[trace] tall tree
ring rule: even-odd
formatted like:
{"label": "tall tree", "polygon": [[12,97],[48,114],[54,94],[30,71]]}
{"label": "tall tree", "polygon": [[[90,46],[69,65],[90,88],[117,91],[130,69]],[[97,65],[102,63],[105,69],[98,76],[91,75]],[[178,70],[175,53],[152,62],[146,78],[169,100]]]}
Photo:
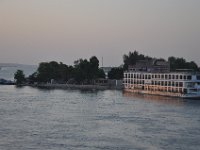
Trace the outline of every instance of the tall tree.
{"label": "tall tree", "polygon": [[127,56],[126,53],[123,57],[124,63],[124,70],[127,70],[129,65],[135,65],[137,61],[141,60],[145,60],[146,59],[151,60],[152,58],[148,56],[142,55],[144,54],[139,54],[139,52],[137,51],[133,51],[135,52],[129,52],[129,53]]}
{"label": "tall tree", "polygon": [[17,70],[15,74],[14,75],[14,79],[16,80],[16,84],[22,84],[25,80],[25,76],[22,70]]}
{"label": "tall tree", "polygon": [[123,77],[123,68],[112,68],[110,72],[108,72],[108,78],[111,79],[122,79]]}

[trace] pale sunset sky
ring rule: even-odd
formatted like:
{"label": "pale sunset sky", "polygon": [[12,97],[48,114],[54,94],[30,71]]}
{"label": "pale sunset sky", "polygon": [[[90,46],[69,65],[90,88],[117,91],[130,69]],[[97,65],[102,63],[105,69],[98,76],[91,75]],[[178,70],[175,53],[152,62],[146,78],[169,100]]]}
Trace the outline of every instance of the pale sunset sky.
{"label": "pale sunset sky", "polygon": [[146,55],[165,58],[170,56],[183,57],[190,61],[194,61],[200,66],[200,0],[0,0],[0,63],[38,64],[40,62],[53,60],[73,65],[73,61],[82,58],[89,58],[95,54],[101,62],[102,56],[104,59],[104,66],[119,66],[123,61],[122,56],[130,51],[136,50]]}

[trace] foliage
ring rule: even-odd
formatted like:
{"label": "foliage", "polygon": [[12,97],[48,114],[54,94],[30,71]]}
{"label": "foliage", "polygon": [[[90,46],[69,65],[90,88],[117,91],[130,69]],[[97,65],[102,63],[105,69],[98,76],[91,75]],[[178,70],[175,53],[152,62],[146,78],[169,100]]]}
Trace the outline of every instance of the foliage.
{"label": "foliage", "polygon": [[89,61],[86,59],[80,59],[74,62],[74,75],[73,73],[75,80],[79,83],[90,83],[94,80],[98,78],[105,78],[105,74],[104,74],[103,70],[99,69],[99,61],[96,56],[92,56],[94,57],[91,57]]}
{"label": "foliage", "polygon": [[22,70],[17,70],[15,74],[14,75],[14,79],[16,80],[16,84],[22,84],[25,80],[25,76]]}
{"label": "foliage", "polygon": [[52,79],[59,81],[64,81],[68,80],[71,76],[70,76],[73,69],[73,67],[69,66],[66,65],[61,62],[60,64],[54,61],[50,61],[52,62],[47,63],[49,62],[44,62],[40,63],[37,71],[38,73],[37,77],[38,81],[43,82],[48,82]]}
{"label": "foliage", "polygon": [[44,62],[40,63],[40,64],[37,71],[37,75],[36,79],[40,82],[50,82],[51,79],[53,79],[57,81],[58,82],[65,82],[69,80],[69,79],[73,79],[78,83],[92,83],[93,81],[94,80],[98,78],[105,78],[105,75],[103,71],[99,69],[99,61],[96,56],[94,56],[90,58],[89,61],[86,59],[81,59],[77,60],[74,62],[74,66],[68,66],[62,63],[58,63],[54,61],[50,62]]}
{"label": "foliage", "polygon": [[168,58],[168,60],[170,63],[170,67],[171,71],[176,71],[178,69],[191,69],[195,71],[198,71],[199,70],[197,64],[195,62],[191,61],[192,62],[188,62],[183,58],[177,58],[172,56]]}
{"label": "foliage", "polygon": [[39,73],[35,72],[28,77],[29,83],[30,83],[34,84],[32,83],[37,82],[37,78],[38,74]]}
{"label": "foliage", "polygon": [[[172,56],[168,58],[168,62],[170,63],[170,67],[171,71],[174,71],[178,69],[191,69],[195,71],[199,71],[199,69],[197,65],[194,61],[188,62],[183,58],[178,58],[177,56],[177,58]],[[123,57],[124,63],[124,70],[127,70],[129,65],[135,65],[137,61],[144,60],[152,60],[153,58],[148,56],[142,55],[144,54],[139,54],[138,51],[133,51],[135,52],[129,52],[127,56],[126,53]],[[164,60],[163,58],[162,60]]]}
{"label": "foliage", "polygon": [[137,61],[141,60],[145,60],[146,59],[151,60],[152,58],[148,56],[142,55],[144,54],[139,54],[138,51],[133,51],[135,52],[129,52],[129,54],[128,55],[124,54],[123,58],[124,62],[124,70],[127,70],[129,65],[135,65]]}
{"label": "foliage", "polygon": [[122,79],[123,77],[123,68],[112,68],[110,72],[108,72],[108,78],[111,79]]}

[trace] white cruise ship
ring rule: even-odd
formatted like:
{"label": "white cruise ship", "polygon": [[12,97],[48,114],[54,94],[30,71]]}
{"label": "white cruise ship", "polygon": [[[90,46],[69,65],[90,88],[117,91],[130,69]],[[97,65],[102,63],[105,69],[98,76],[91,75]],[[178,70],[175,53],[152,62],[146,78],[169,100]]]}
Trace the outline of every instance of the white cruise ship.
{"label": "white cruise ship", "polygon": [[[180,70],[176,72],[169,72],[169,68],[167,68],[165,64],[162,71],[162,65],[156,65],[155,63],[153,64],[157,67],[151,67],[144,69],[144,65],[143,65],[142,69],[137,67],[138,65],[135,66],[128,70],[128,71],[124,72],[124,77],[123,81],[124,87],[124,91],[132,92],[136,93],[145,94],[160,95],[165,96],[180,97],[185,98],[200,99],[200,73],[194,72],[190,70]],[[159,70],[156,69],[159,68]]]}

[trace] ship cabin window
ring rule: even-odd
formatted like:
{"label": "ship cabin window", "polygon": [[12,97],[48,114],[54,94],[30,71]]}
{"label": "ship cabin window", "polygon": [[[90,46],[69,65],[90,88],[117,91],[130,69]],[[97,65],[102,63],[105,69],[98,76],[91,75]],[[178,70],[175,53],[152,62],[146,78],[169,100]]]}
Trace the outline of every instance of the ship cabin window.
{"label": "ship cabin window", "polygon": [[187,80],[191,80],[192,78],[192,76],[190,74],[188,77],[187,75]]}
{"label": "ship cabin window", "polygon": [[142,76],[142,79],[144,79],[144,74],[140,75]]}
{"label": "ship cabin window", "polygon": [[184,76],[184,80],[186,80],[186,76]]}
{"label": "ship cabin window", "polygon": [[196,79],[197,77],[197,80],[200,80],[200,75],[197,75]]}
{"label": "ship cabin window", "polygon": [[185,94],[187,94],[187,89],[184,89],[183,92]]}
{"label": "ship cabin window", "polygon": [[127,78],[127,74],[124,74],[124,78]]}
{"label": "ship cabin window", "polygon": [[131,80],[131,84],[133,84],[133,80]]}
{"label": "ship cabin window", "polygon": [[131,74],[131,78],[133,78],[133,74]]}

